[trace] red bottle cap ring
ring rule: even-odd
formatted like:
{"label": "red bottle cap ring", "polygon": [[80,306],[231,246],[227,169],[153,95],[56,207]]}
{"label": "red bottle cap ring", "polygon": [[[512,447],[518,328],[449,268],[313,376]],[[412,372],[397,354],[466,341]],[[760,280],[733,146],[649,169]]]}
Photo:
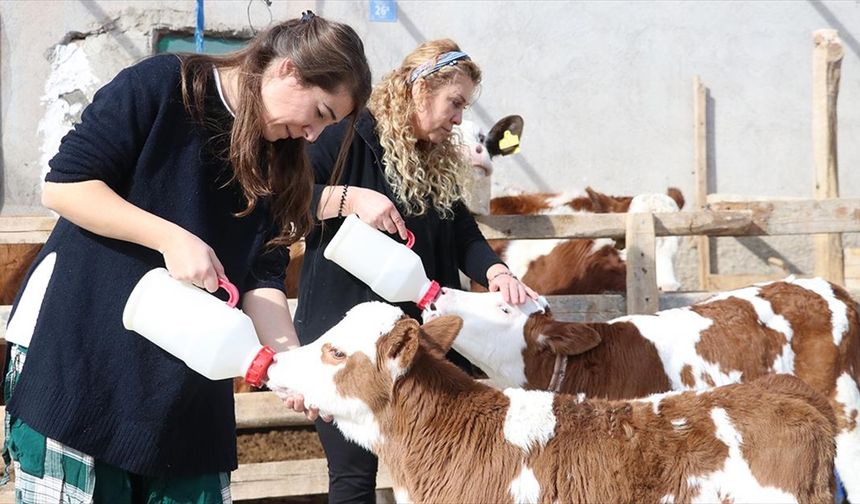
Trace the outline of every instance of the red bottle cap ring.
{"label": "red bottle cap ring", "polygon": [[272,364],[275,352],[270,346],[263,346],[256,355],[248,369],[245,376],[245,381],[250,385],[258,388],[260,387],[270,365]]}
{"label": "red bottle cap ring", "polygon": [[428,289],[419,301],[418,300],[417,307],[423,311],[427,305],[435,300],[439,296],[441,289],[441,287],[434,279],[431,283]]}

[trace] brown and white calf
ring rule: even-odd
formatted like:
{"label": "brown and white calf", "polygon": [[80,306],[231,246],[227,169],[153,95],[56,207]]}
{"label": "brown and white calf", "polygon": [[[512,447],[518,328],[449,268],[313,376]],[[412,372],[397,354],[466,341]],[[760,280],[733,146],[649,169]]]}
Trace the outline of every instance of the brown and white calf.
{"label": "brown and white calf", "polygon": [[787,375],[770,376],[748,384],[737,384],[702,392],[675,392],[633,401],[581,400],[573,396],[518,389],[498,390],[475,381],[443,358],[444,351],[461,327],[458,317],[441,317],[422,326],[391,305],[373,302],[355,306],[342,321],[312,344],[280,355],[269,371],[269,387],[275,390],[292,390],[303,394],[306,402],[333,416],[336,426],[350,439],[374,452],[390,469],[398,502],[541,503],[775,502],[832,503],[833,416],[825,400],[798,379]]}
{"label": "brown and white calf", "polygon": [[654,315],[625,316],[605,323],[560,322],[554,319],[545,304],[530,301],[520,307],[505,304],[498,293],[475,293],[446,289],[425,314],[425,320],[444,315],[459,315],[465,324],[452,347],[487,373],[497,384],[538,389],[549,389],[611,399],[630,398],[671,390],[698,389],[750,380],[767,374],[788,373],[796,375],[828,399],[836,414],[838,429],[836,466],[851,502],[860,502],[860,328],[857,306],[844,290],[821,279],[788,279],[719,294],[692,306],[658,312]]}
{"label": "brown and white calf", "polygon": [[[543,295],[584,294],[597,294],[607,292],[624,292],[626,284],[626,251],[617,249],[613,239],[549,239],[545,240],[491,240],[491,245],[498,255],[522,281]],[[491,201],[491,213],[495,215],[514,215],[640,212],[678,212],[685,202],[679,190],[671,188],[664,194],[644,194],[633,197],[608,196],[586,187],[586,192],[525,194],[495,198]],[[674,235],[656,239],[656,280],[661,291],[677,291],[680,286],[675,274],[674,262],[679,246],[679,238]],[[485,290],[473,284],[473,290],[480,291]]]}

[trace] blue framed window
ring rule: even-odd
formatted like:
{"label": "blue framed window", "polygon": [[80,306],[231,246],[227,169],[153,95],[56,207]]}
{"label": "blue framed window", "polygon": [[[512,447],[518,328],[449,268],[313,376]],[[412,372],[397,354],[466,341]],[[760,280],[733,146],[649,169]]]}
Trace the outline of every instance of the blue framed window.
{"label": "blue framed window", "polygon": [[[196,47],[193,32],[187,32],[165,31],[167,32],[156,33],[155,53],[195,52]],[[249,42],[250,37],[215,34],[204,34],[204,53],[209,54],[221,54],[238,50],[244,47]]]}

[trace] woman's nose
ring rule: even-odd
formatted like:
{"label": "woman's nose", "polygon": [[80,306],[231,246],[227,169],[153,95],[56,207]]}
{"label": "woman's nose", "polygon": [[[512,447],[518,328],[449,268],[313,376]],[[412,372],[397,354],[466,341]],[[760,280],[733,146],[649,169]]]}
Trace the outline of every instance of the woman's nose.
{"label": "woman's nose", "polygon": [[316,140],[320,133],[321,129],[314,128],[310,126],[306,126],[304,129],[304,136],[307,141],[312,143]]}

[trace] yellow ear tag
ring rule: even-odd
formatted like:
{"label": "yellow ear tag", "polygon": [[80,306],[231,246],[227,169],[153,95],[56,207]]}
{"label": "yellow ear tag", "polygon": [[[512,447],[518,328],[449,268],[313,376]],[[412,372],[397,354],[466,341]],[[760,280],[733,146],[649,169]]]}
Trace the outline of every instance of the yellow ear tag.
{"label": "yellow ear tag", "polygon": [[502,152],[514,147],[513,153],[517,153],[520,151],[519,140],[519,136],[515,134],[508,130],[504,132],[503,138],[499,140],[499,148]]}

